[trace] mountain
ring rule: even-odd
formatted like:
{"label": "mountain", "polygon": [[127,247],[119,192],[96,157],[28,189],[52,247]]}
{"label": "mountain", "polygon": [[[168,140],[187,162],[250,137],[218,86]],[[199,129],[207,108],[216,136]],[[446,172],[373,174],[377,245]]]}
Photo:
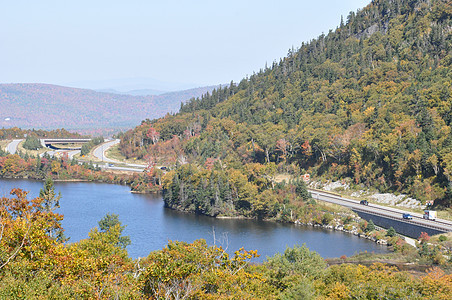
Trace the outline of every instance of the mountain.
{"label": "mountain", "polygon": [[131,128],[143,119],[160,117],[169,112],[177,112],[182,102],[210,91],[215,87],[204,87],[159,95],[145,96],[135,96],[123,94],[104,93],[91,90],[65,87],[54,85],[32,83],[34,84],[0,84],[0,127],[10,127],[50,129],[63,128],[85,133],[90,132],[104,132],[115,130]]}
{"label": "mountain", "polygon": [[211,91],[216,88],[218,88],[222,85],[216,85],[214,86],[209,86],[198,88],[194,88],[186,90],[176,91],[171,92],[158,90],[148,89],[144,89],[132,90],[121,92],[113,89],[97,90],[95,91],[100,92],[118,94],[125,95],[140,96],[163,95],[163,97],[174,97],[172,96],[179,97],[178,94],[183,94],[190,98],[197,97],[196,95],[200,95],[200,93],[206,93],[207,91]]}
{"label": "mountain", "polygon": [[164,91],[149,89],[131,90],[129,91],[121,92],[114,89],[95,89],[95,91],[105,93],[122,94],[126,95],[141,96],[158,95],[166,93],[168,91]]}
{"label": "mountain", "polygon": [[[187,162],[197,165],[189,171],[176,169],[173,179],[168,181],[171,187],[167,195],[177,203],[180,192],[196,188],[197,177],[189,177],[202,171],[206,175],[219,161],[222,169],[236,169],[235,176],[241,173],[257,191],[267,190],[268,186],[262,185],[276,170],[296,175],[308,171],[313,178],[335,180],[349,178],[357,188],[373,188],[382,191],[408,193],[423,202],[432,201],[449,207],[452,203],[452,7],[449,0],[375,0],[361,10],[352,13],[335,29],[289,51],[287,56],[237,84],[233,83],[184,104],[178,114],[149,122],[127,133],[121,143],[123,154],[130,156],[159,153],[154,144],[157,136],[163,146],[177,135],[178,139],[167,145],[174,152],[179,163]],[[197,204],[187,201],[185,205],[210,209],[210,203]],[[246,207],[262,206],[248,196]],[[205,187],[223,186],[219,183],[206,181]],[[243,195],[251,195],[252,188],[244,188]],[[174,183],[184,183],[183,188]]]}
{"label": "mountain", "polygon": [[200,86],[199,84],[191,83],[187,83],[169,82],[156,79],[152,78],[140,77],[133,77],[131,78],[121,78],[105,80],[86,80],[68,83],[63,85],[78,88],[91,89],[99,91],[117,91],[117,93],[126,93],[130,91],[139,90],[150,90],[171,92],[175,91],[191,89],[194,87]]}

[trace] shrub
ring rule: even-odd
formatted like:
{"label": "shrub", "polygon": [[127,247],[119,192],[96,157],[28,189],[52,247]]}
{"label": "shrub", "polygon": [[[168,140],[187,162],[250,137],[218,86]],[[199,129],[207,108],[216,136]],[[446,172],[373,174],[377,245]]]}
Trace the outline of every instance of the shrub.
{"label": "shrub", "polygon": [[335,218],[329,213],[325,213],[323,216],[322,220],[322,224],[325,225],[327,225],[331,223],[331,221]]}
{"label": "shrub", "polygon": [[421,232],[420,237],[419,235],[419,239],[421,243],[422,244],[428,242],[430,240],[430,236],[426,233],[425,232]]}
{"label": "shrub", "polygon": [[386,236],[392,237],[396,235],[396,233],[395,229],[391,226],[387,231]]}

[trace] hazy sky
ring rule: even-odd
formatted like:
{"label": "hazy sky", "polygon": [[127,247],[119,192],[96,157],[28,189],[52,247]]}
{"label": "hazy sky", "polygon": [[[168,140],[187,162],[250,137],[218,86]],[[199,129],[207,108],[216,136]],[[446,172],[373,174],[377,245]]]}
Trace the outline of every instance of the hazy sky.
{"label": "hazy sky", "polygon": [[109,0],[0,0],[0,82],[39,82],[65,85],[70,83],[86,81],[103,81],[126,78],[153,78],[165,82],[207,85],[236,81],[286,55],[289,48],[298,47],[301,43],[337,27],[343,14],[345,20],[349,12],[366,6],[371,0],[232,0],[228,1],[178,0],[125,0],[121,1]]}

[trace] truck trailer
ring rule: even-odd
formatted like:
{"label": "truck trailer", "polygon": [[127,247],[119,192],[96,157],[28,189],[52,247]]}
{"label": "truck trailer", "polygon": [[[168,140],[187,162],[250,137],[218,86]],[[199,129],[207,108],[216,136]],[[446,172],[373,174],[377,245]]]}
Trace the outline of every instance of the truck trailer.
{"label": "truck trailer", "polygon": [[426,219],[431,220],[435,220],[437,217],[437,212],[435,211],[429,210],[425,210],[424,213],[423,218]]}

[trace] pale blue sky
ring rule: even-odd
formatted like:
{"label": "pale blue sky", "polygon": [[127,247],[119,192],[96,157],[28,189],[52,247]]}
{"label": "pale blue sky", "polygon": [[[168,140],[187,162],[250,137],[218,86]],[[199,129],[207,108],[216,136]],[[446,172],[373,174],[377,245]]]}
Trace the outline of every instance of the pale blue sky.
{"label": "pale blue sky", "polygon": [[286,55],[288,49],[336,28],[342,15],[346,18],[349,12],[364,7],[371,0],[248,0],[215,1],[199,0],[186,1],[176,0],[162,1],[126,0],[122,1],[108,0],[80,0],[76,1],[52,0],[0,0],[0,82],[38,82],[59,84],[63,85],[76,82],[97,81],[99,85],[113,79],[132,78],[153,78],[165,82],[207,85],[236,81]]}

